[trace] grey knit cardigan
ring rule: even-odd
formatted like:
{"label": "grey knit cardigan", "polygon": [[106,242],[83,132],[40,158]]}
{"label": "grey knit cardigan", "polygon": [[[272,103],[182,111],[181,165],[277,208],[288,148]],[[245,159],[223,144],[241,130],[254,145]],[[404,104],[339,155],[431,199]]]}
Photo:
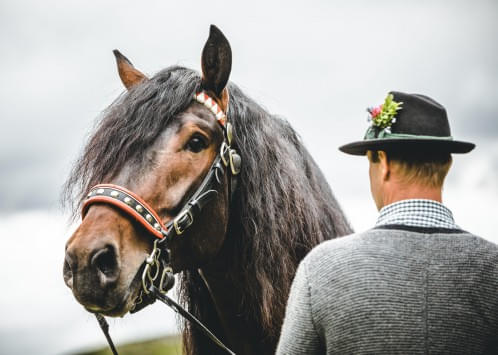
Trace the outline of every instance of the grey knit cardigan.
{"label": "grey knit cardigan", "polygon": [[463,231],[395,226],[384,226],[361,233],[325,242],[312,250],[300,264],[291,289],[277,354],[498,354],[498,246],[481,238]]}

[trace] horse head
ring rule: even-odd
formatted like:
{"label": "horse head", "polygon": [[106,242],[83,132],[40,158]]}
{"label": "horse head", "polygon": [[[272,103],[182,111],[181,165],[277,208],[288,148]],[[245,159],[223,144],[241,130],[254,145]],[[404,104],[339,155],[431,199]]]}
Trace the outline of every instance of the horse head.
{"label": "horse head", "polygon": [[[182,210],[189,198],[202,183],[226,138],[226,131],[220,119],[228,109],[230,95],[226,87],[231,69],[231,51],[229,43],[219,29],[211,25],[210,34],[202,52],[202,79],[189,81],[195,83],[186,87],[169,87],[164,91],[164,85],[176,72],[165,72],[149,78],[134,67],[129,60],[118,51],[114,51],[120,78],[127,90],[105,117],[87,146],[83,166],[91,164],[99,173],[94,175],[92,183],[117,185],[139,197],[160,221],[161,225],[168,225]],[[101,199],[84,207],[84,219],[67,242],[63,274],[65,282],[79,302],[89,311],[111,316],[122,316],[133,308],[141,288],[141,267],[151,250],[155,237],[145,228],[122,209]],[[217,195],[185,234],[171,239],[168,245],[171,252],[171,266],[174,272],[198,268],[214,259],[224,243],[229,217],[229,174],[221,174]],[[201,100],[192,100],[192,92],[202,92],[211,103],[207,105]],[[107,147],[97,146],[105,135],[112,138],[105,140]],[[144,206],[132,206],[140,212]]]}
{"label": "horse head", "polygon": [[[288,292],[299,261],[316,245],[325,240],[350,233],[351,229],[325,178],[295,131],[285,119],[271,114],[232,83],[227,83],[231,68],[231,52],[229,42],[214,25],[202,53],[202,76],[192,70],[177,66],[166,68],[149,78],[133,67],[130,61],[115,51],[119,74],[127,90],[104,113],[66,183],[66,201],[73,203],[73,211],[82,210],[83,220],[67,243],[64,270],[65,281],[81,304],[89,311],[118,317],[131,310],[136,311],[143,290],[141,276],[145,274],[157,244],[167,240],[172,271],[179,272],[179,300],[189,311],[230,345],[239,354],[274,354],[283,319]],[[183,343],[187,354],[217,354],[219,350],[198,330],[185,323],[183,330]],[[195,216],[195,224],[184,206],[199,206],[193,199],[207,186],[213,171],[217,182],[211,190],[216,193]],[[221,172],[216,166],[223,161]],[[191,226],[183,233],[185,223]]]}

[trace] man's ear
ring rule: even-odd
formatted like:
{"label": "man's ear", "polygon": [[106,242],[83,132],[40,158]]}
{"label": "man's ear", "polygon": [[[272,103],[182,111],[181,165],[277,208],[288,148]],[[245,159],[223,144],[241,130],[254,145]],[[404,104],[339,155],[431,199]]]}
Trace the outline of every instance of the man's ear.
{"label": "man's ear", "polygon": [[391,169],[390,163],[387,155],[385,151],[378,151],[377,153],[378,155],[380,167],[381,177],[383,181],[387,181],[390,177]]}

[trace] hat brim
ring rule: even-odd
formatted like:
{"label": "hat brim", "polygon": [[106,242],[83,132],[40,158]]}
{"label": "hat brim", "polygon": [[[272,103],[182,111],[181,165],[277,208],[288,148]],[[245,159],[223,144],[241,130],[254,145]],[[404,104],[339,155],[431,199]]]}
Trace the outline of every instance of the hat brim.
{"label": "hat brim", "polygon": [[364,140],[350,143],[339,147],[339,150],[345,153],[353,155],[365,155],[368,150],[387,150],[387,151],[395,149],[421,149],[432,151],[439,151],[451,153],[467,153],[475,148],[475,144],[467,142],[443,139],[405,139],[376,139]]}

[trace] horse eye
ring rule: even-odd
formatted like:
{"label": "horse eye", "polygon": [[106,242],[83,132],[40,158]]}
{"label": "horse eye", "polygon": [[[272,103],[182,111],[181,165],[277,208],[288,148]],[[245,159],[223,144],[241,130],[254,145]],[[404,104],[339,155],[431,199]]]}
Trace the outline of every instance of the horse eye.
{"label": "horse eye", "polygon": [[188,150],[192,152],[197,153],[201,151],[207,147],[207,145],[204,139],[198,136],[195,136],[190,139],[186,145],[186,150]]}

